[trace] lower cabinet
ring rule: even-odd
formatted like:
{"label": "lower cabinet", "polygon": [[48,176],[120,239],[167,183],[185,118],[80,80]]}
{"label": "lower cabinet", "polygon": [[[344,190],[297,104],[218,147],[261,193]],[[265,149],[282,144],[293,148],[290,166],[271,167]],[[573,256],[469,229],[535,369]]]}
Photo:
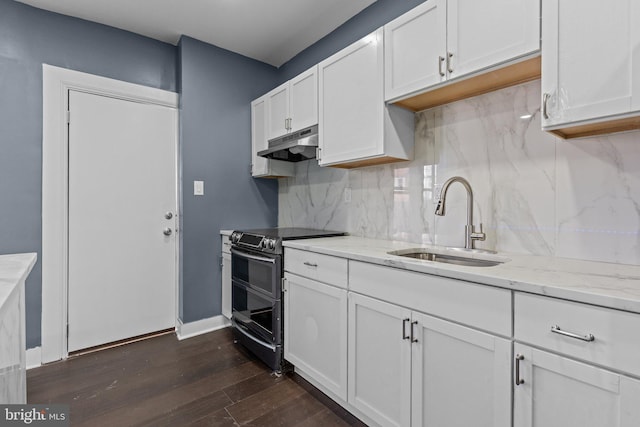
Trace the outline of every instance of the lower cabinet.
{"label": "lower cabinet", "polygon": [[284,287],[284,358],[344,401],[347,399],[347,291],[339,288],[292,274],[286,272]]}
{"label": "lower cabinet", "polygon": [[507,427],[511,425],[511,341],[358,294],[349,293],[349,403],[382,426],[468,426]]}
{"label": "lower cabinet", "polygon": [[231,262],[230,243],[227,235],[221,234],[222,245],[221,266],[221,312],[224,317],[230,320],[232,315],[231,298],[232,281],[231,272]]}
{"label": "lower cabinet", "polygon": [[515,359],[514,412],[514,427],[566,427],[570,426],[591,427],[625,427],[638,426],[640,422],[640,381],[588,364],[575,361],[565,357],[516,343],[514,347]]}
{"label": "lower cabinet", "polygon": [[349,361],[348,365],[349,379],[349,391],[348,402],[371,419],[384,426],[410,426],[411,410],[411,343],[409,338],[411,326],[411,311],[402,307],[357,294],[349,293]]}

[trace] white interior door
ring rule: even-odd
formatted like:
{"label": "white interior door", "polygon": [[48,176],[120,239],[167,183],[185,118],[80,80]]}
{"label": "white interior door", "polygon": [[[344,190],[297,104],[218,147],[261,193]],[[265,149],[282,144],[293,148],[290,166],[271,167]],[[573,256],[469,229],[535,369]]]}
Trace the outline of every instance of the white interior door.
{"label": "white interior door", "polygon": [[136,336],[175,326],[176,294],[176,165],[177,111],[172,108],[128,101],[69,90],[70,123],[69,128],[68,346],[69,352]]}

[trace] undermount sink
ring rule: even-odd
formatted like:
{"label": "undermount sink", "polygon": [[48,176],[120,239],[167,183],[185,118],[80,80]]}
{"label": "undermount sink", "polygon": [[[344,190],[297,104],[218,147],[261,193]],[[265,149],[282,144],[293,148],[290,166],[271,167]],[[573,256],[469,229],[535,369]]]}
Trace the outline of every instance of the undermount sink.
{"label": "undermount sink", "polygon": [[414,249],[407,249],[387,252],[388,254],[393,255],[416,259],[464,266],[485,267],[489,267],[499,265],[505,262],[500,260],[475,258],[433,252],[424,248],[416,248]]}

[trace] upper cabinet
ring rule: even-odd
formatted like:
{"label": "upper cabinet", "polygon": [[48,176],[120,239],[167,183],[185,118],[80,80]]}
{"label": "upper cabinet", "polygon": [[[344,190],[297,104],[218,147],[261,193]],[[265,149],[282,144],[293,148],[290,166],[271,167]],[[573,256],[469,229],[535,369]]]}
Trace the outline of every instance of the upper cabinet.
{"label": "upper cabinet", "polygon": [[385,25],[385,100],[416,111],[540,77],[540,7],[539,0],[429,0]]}
{"label": "upper cabinet", "polygon": [[283,84],[270,92],[266,96],[267,140],[282,136],[288,133],[300,130],[318,123],[318,93],[317,66],[314,66],[293,79]]}
{"label": "upper cabinet", "polygon": [[614,0],[604,3],[594,0],[543,0],[542,43],[543,52],[542,63],[542,124],[544,129],[565,138],[578,137],[640,128],[640,32],[638,25],[640,21],[640,5],[637,0]]}
{"label": "upper cabinet", "polygon": [[379,164],[411,159],[413,155],[413,135],[414,119],[412,113],[397,107],[385,105],[384,98],[383,30],[379,29],[318,64],[319,96],[319,165],[324,166],[333,166],[346,168]]}
{"label": "upper cabinet", "polygon": [[268,148],[268,140],[266,134],[266,106],[267,94],[255,100],[251,104],[251,126],[252,152],[251,173],[253,177],[264,177],[273,178],[289,176],[295,176],[294,164],[278,160],[267,159],[257,155],[258,152]]}

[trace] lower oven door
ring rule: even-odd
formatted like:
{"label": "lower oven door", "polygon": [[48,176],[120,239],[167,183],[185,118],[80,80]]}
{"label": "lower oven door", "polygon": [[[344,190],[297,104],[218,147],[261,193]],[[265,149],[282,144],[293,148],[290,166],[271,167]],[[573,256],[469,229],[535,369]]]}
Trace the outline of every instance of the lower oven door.
{"label": "lower oven door", "polygon": [[263,342],[265,346],[270,347],[281,344],[282,318],[281,311],[282,309],[281,300],[269,298],[258,292],[240,283],[233,281],[232,286],[232,318],[237,327],[253,336],[258,340]]}

